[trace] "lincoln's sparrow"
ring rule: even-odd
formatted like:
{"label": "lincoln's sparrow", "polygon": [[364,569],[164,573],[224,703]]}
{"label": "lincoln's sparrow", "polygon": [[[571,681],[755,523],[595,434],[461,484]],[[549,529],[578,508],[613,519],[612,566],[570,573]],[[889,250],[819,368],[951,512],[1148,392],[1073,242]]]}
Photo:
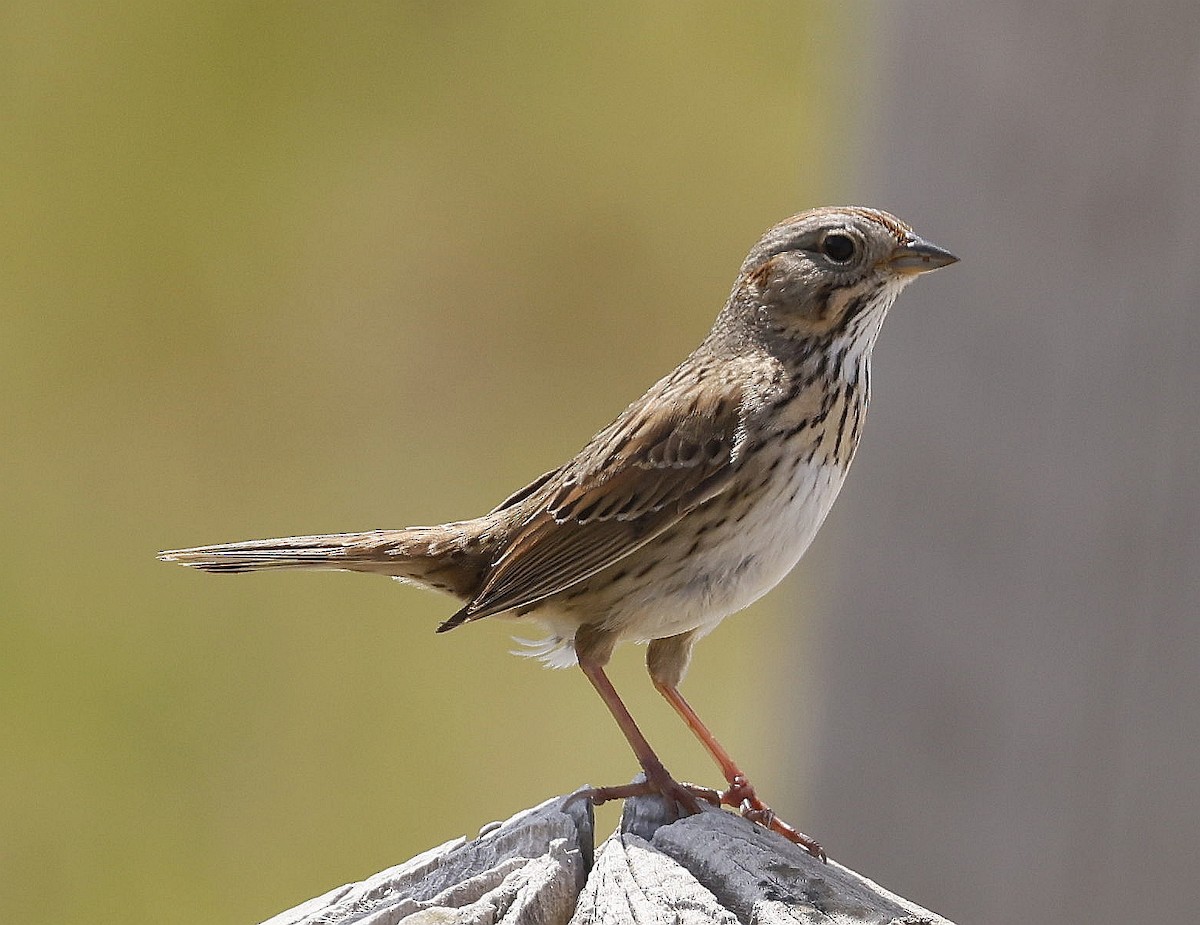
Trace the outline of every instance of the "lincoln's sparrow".
{"label": "lincoln's sparrow", "polygon": [[[645,772],[645,784],[596,789],[591,795],[597,802],[638,792],[661,792],[686,812],[698,809],[697,797],[731,805],[823,857],[821,846],[776,818],[678,691],[696,641],[774,586],[797,563],[831,507],[856,450],[868,402],[871,352],[886,313],[900,291],[920,273],[955,263],[956,257],[916,236],[910,227],[885,212],[848,206],[807,211],[774,226],[750,251],[711,332],[696,350],[597,435],[570,461],[538,478],[480,518],[433,527],[261,540],[163,552],[159,558],[219,573],[291,568],[338,569],[382,574],[448,593],[466,604],[438,632],[486,617],[530,618],[550,633],[531,650],[553,667],[578,663],[613,714]],[[667,774],[603,672],[616,644],[625,640],[648,641],[648,669],[654,684],[711,752],[730,786],[720,793],[678,783]]]}

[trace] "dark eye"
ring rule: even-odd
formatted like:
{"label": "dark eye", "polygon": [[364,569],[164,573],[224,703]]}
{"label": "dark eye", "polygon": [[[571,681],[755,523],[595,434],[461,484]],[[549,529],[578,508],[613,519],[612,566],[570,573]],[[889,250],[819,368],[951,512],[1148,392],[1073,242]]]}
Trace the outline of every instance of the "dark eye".
{"label": "dark eye", "polygon": [[857,249],[856,241],[849,236],[841,233],[830,233],[824,237],[821,243],[821,250],[827,258],[836,263],[845,263],[849,261],[855,256]]}

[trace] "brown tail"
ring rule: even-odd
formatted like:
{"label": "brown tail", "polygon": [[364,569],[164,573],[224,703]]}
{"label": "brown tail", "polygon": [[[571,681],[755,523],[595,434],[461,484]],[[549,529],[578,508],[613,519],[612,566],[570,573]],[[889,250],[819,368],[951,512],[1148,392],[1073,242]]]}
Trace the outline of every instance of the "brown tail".
{"label": "brown tail", "polygon": [[433,527],[420,527],[401,530],[276,538],[164,551],[158,554],[158,559],[216,573],[233,573],[277,569],[313,569],[342,570],[388,575],[469,600],[478,589],[488,560],[472,521]]}

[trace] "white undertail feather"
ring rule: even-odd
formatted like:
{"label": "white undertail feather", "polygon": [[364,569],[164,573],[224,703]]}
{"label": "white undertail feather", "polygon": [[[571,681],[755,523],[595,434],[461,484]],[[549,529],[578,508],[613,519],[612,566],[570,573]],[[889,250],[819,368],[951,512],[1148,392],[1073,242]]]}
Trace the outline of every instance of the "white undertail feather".
{"label": "white undertail feather", "polygon": [[510,654],[522,657],[539,659],[546,667],[557,669],[569,668],[578,663],[572,638],[564,638],[558,635],[552,635],[539,640],[511,637],[521,648],[510,650]]}

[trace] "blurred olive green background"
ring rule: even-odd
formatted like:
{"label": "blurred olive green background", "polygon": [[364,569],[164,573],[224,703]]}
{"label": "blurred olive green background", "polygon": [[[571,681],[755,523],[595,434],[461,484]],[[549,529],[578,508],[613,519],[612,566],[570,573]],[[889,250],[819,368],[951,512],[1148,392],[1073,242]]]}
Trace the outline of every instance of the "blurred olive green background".
{"label": "blurred olive green background", "polygon": [[[839,198],[853,161],[859,94],[839,78],[862,50],[862,28],[831,6],[788,1],[745,8],[723,5],[7,3],[0,15],[0,404],[4,552],[0,568],[0,921],[253,921],[585,782],[618,783],[634,775],[634,760],[584,679],[509,656],[511,625],[484,623],[445,637],[432,632],[454,604],[380,579],[327,573],[214,578],[156,563],[159,548],[275,535],[391,527],[472,516],[565,457],[697,343],[721,305],[744,252],[764,228],[795,210]],[[700,651],[686,690],[781,811],[803,818],[805,769],[783,767],[796,742],[747,719],[786,683],[793,697],[805,690],[798,597],[786,590],[720,629]],[[686,777],[714,782],[715,769],[649,687],[635,648],[619,653],[613,676],[670,766]]]}

